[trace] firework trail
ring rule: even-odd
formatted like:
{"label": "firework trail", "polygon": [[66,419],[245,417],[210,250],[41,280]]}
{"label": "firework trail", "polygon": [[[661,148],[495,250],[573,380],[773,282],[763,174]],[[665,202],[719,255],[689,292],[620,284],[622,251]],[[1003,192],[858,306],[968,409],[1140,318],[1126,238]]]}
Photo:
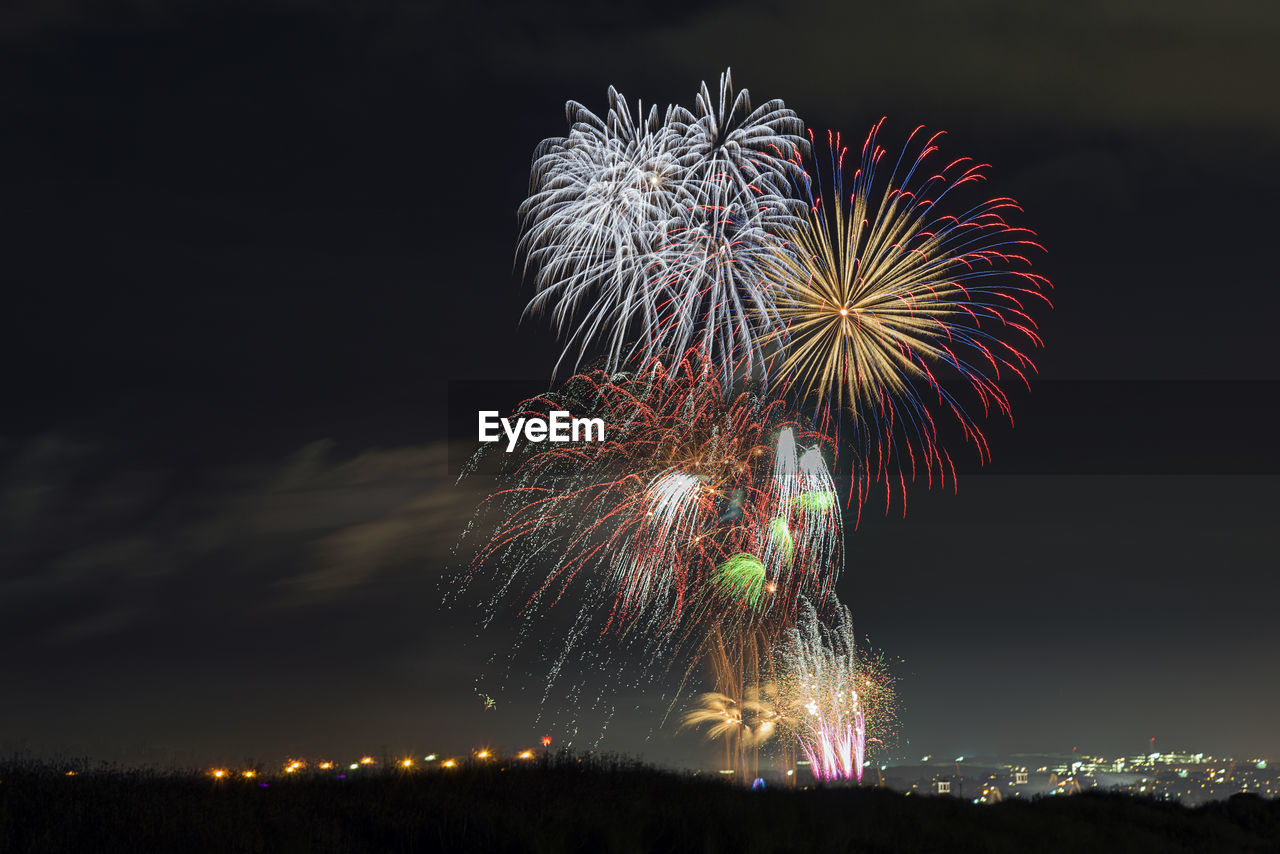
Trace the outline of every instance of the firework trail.
{"label": "firework trail", "polygon": [[623,97],[610,87],[608,112],[602,119],[577,102],[568,103],[569,136],[545,140],[536,150],[529,197],[522,206],[523,234],[518,248],[538,290],[525,313],[546,312],[567,343],[561,361],[576,349],[575,364],[594,349],[601,348],[606,370],[613,371],[698,347],[708,352],[726,386],[733,381],[735,365],[748,374],[765,371],[764,342],[775,330],[774,292],[764,276],[764,262],[783,246],[776,233],[799,222],[805,205],[789,191],[800,173],[800,156],[807,148],[801,120],[776,99],[753,110],[747,90],[734,91],[729,71],[721,76],[717,99],[703,83],[692,110],[672,105],[661,116],[654,107],[637,122]]}
{"label": "firework trail", "polygon": [[770,703],[759,700],[754,692],[744,702],[717,692],[707,692],[697,698],[696,705],[685,714],[682,722],[684,727],[696,727],[709,724],[705,734],[708,739],[727,738],[740,740],[747,746],[762,744],[770,739],[776,730]]}
{"label": "firework trail", "polygon": [[773,700],[760,689],[752,688],[740,699],[718,692],[707,692],[696,698],[695,704],[683,715],[682,728],[706,727],[704,734],[708,740],[724,739],[726,764],[734,769],[747,770],[747,751],[751,750],[756,761],[749,767],[753,780],[758,772],[758,752],[760,747],[770,740],[777,730],[777,717]]}
{"label": "firework trail", "polygon": [[823,624],[811,602],[803,604],[794,626],[787,630],[777,648],[777,715],[781,725],[794,733],[815,777],[820,780],[861,779],[869,737],[884,745],[896,712],[893,682],[881,656],[860,656],[853,631],[851,613],[842,605],[837,606],[834,624]]}
{"label": "firework trail", "polygon": [[676,648],[701,655],[712,638],[766,628],[774,636],[790,623],[803,600],[825,601],[831,594],[842,560],[841,513],[822,453],[823,436],[799,426],[783,402],[746,392],[727,397],[706,354],[694,351],[671,367],[655,360],[635,374],[588,373],[572,377],[561,393],[527,401],[520,416],[566,408],[605,420],[607,442],[533,446],[526,454],[509,454],[511,486],[494,494],[480,508],[497,519],[496,532],[475,553],[467,578],[490,574],[498,584],[488,609],[495,612],[513,591],[523,590],[522,620],[527,632],[557,603],[568,597],[580,615],[564,652],[592,637],[611,637],[640,645],[646,659],[671,664]]}
{"label": "firework trail", "polygon": [[793,391],[815,403],[820,421],[838,425],[841,410],[852,415],[854,464],[858,504],[866,498],[872,481],[885,483],[887,501],[893,480],[905,492],[906,479],[922,472],[930,483],[956,475],[951,458],[939,442],[935,410],[950,414],[985,462],[990,453],[979,427],[943,382],[954,377],[973,391],[985,415],[994,408],[1010,416],[1009,402],[998,383],[1009,377],[1026,384],[1035,366],[1019,347],[1041,345],[1030,310],[1047,301],[1048,279],[1030,271],[1029,252],[1041,249],[1030,230],[1010,225],[1004,216],[1021,210],[1012,198],[992,198],[968,207],[954,204],[959,188],[983,181],[985,165],[965,158],[936,163],[940,132],[915,147],[922,130],[917,128],[881,183],[887,151],[876,142],[882,122],[871,128],[857,161],[846,164],[847,150],[838,137],[829,135],[829,186],[824,189],[819,167],[805,174],[802,190],[810,209],[802,224],[783,231],[788,250],[769,256],[764,269],[777,288],[776,309],[785,331],[777,334],[785,349],[780,369]]}
{"label": "firework trail", "polygon": [[681,147],[671,107],[661,117],[654,107],[636,123],[625,99],[610,86],[608,111],[603,119],[572,100],[565,109],[572,128],[567,137],[544,140],[536,150],[531,175],[531,194],[519,210],[525,227],[519,245],[526,271],[534,267],[537,294],[525,311],[548,310],[554,326],[563,333],[576,321],[565,354],[577,338],[581,354],[598,339],[605,339],[609,368],[616,369],[626,359],[628,332],[634,324],[644,329],[657,323],[656,301],[645,297],[652,277],[666,265],[664,251],[668,233],[684,208],[690,204],[686,168],[680,163]]}

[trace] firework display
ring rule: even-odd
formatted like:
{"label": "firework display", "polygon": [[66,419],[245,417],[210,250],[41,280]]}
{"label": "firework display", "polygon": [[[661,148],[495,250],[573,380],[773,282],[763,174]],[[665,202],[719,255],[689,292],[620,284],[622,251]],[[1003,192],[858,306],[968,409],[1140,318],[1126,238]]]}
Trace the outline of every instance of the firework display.
{"label": "firework display", "polygon": [[611,371],[696,347],[708,352],[726,384],[732,383],[736,362],[746,371],[764,367],[763,343],[775,329],[774,291],[763,273],[764,262],[783,248],[778,232],[799,221],[805,205],[789,191],[799,172],[799,153],[807,149],[801,120],[776,99],[753,110],[747,90],[735,93],[728,71],[721,77],[718,100],[703,83],[693,110],[670,106],[661,116],[655,107],[636,122],[625,99],[611,87],[608,112],[602,119],[575,102],[568,103],[569,136],[545,140],[537,150],[531,177],[531,195],[521,209],[524,231],[519,247],[538,289],[526,312],[548,312],[556,328],[567,338],[566,355],[576,348],[578,359],[600,344],[605,368]]}
{"label": "firework display", "polygon": [[709,739],[721,739],[724,744],[726,765],[748,771],[753,780],[758,773],[759,750],[779,731],[779,721],[774,700],[770,692],[771,686],[750,686],[739,698],[718,692],[708,692],[701,695],[683,717],[682,728],[705,727],[704,734]]}
{"label": "firework display", "polygon": [[795,735],[815,777],[820,780],[862,779],[868,739],[883,747],[892,729],[896,717],[895,694],[892,677],[884,666],[883,657],[860,653],[854,634],[850,609],[839,604],[830,627],[820,619],[813,605],[805,602],[794,625],[788,629],[776,648],[777,684],[775,691],[777,716]]}
{"label": "firework display", "polygon": [[882,121],[867,135],[856,163],[845,164],[848,151],[837,135],[828,135],[830,187],[824,192],[819,169],[805,175],[804,191],[810,207],[803,224],[783,231],[790,250],[770,256],[765,269],[777,288],[776,309],[785,330],[785,357],[781,369],[801,395],[811,397],[819,410],[846,409],[853,415],[856,480],[860,500],[873,480],[888,480],[895,469],[905,492],[904,455],[912,478],[921,468],[928,479],[954,477],[954,465],[939,441],[933,406],[955,418],[983,459],[989,452],[979,427],[944,381],[951,377],[972,390],[984,413],[994,408],[1009,415],[1009,401],[997,383],[1004,375],[1026,384],[1035,366],[1017,344],[1041,345],[1030,311],[1032,303],[1047,303],[1047,279],[1031,271],[1027,252],[1041,249],[1030,230],[1010,225],[1003,216],[1020,208],[1012,198],[993,198],[953,212],[946,205],[962,186],[983,181],[985,165],[963,157],[937,164],[939,133],[933,134],[910,156],[918,127],[892,166],[882,189],[878,180],[887,151],[876,142]]}
{"label": "firework display", "polygon": [[822,146],[780,99],[755,107],[726,70],[716,91],[702,83],[692,108],[632,106],[612,87],[604,116],[569,101],[567,136],[544,140],[534,153],[529,196],[522,206],[518,255],[535,291],[525,314],[549,316],[575,373],[553,390],[520,404],[518,418],[541,419],[566,411],[604,424],[601,441],[508,444],[499,475],[506,483],[483,503],[476,522],[492,533],[476,549],[460,587],[484,577],[493,581],[488,620],[506,601],[516,604],[521,641],[534,637],[553,614],[569,614],[565,644],[552,658],[546,693],[569,661],[628,662],[678,676],[680,695],[704,664],[715,688],[697,697],[682,723],[724,743],[727,770],[748,781],[758,774],[760,750],[775,750],[782,765],[803,754],[817,781],[860,781],[869,753],[891,745],[897,724],[894,678],[886,658],[855,643],[850,611],[836,599],[847,510],[857,519],[875,484],[906,494],[908,482],[955,483],[955,468],[938,428],[942,418],[955,423],[983,462],[990,457],[986,439],[961,397],[974,398],[983,415],[1011,412],[1002,382],[1028,383],[1035,366],[1024,351],[1041,345],[1032,314],[1050,283],[1029,267],[1035,234],[1007,219],[1021,210],[1010,198],[960,201],[985,179],[986,164],[938,155],[939,138],[916,129],[895,159],[878,142],[878,122],[853,158],[835,133]]}
{"label": "firework display", "polygon": [[801,602],[829,598],[842,561],[841,511],[837,502],[801,498],[834,493],[835,486],[819,448],[825,437],[798,424],[783,402],[749,392],[726,396],[704,352],[693,351],[670,367],[656,360],[635,374],[608,375],[600,371],[574,376],[560,392],[523,403],[521,415],[567,407],[603,419],[608,442],[535,447],[510,459],[514,485],[485,501],[499,521],[495,535],[476,554],[471,571],[498,570],[501,595],[530,582],[523,613],[531,620],[574,588],[587,615],[606,614],[602,630],[651,638],[655,646],[688,642],[700,647],[709,630],[789,624]]}

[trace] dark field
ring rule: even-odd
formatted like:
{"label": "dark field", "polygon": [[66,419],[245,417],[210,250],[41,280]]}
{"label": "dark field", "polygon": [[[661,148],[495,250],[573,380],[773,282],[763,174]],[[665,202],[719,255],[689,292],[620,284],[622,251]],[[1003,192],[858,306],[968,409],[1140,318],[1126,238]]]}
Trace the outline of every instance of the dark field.
{"label": "dark field", "polygon": [[1121,796],[1091,794],[982,806],[947,798],[917,797],[872,788],[749,792],[712,780],[657,771],[629,763],[548,761],[534,767],[473,766],[406,773],[384,772],[336,779],[321,776],[215,781],[206,775],[105,771],[66,777],[63,771],[31,766],[0,768],[0,852],[422,852],[426,851],[545,852],[649,851],[750,852],[1087,852],[1280,852],[1280,803],[1246,795],[1197,809]]}

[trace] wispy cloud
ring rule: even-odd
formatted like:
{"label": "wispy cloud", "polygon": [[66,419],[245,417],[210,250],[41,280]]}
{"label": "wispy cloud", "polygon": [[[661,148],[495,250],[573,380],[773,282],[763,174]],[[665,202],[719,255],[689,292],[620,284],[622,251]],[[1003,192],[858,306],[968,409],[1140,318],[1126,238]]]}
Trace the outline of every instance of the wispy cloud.
{"label": "wispy cloud", "polygon": [[0,581],[0,609],[11,640],[65,644],[86,641],[159,618],[176,607],[196,615],[234,601],[248,613],[318,604],[376,581],[388,570],[409,568],[438,577],[481,495],[472,487],[456,485],[447,470],[448,447],[443,443],[367,451],[339,458],[330,442],[310,443],[280,463],[188,473],[134,467],[118,460],[110,448],[55,435],[41,435],[12,448],[0,473],[0,523],[4,535]]}

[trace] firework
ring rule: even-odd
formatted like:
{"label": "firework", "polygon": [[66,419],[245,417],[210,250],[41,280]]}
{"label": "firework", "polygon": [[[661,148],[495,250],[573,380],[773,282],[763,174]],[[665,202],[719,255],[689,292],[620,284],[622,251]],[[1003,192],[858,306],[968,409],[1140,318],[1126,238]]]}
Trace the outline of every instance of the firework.
{"label": "firework", "polygon": [[531,175],[531,194],[521,208],[524,230],[520,244],[526,269],[535,268],[538,293],[526,311],[548,310],[557,329],[567,332],[575,320],[580,323],[570,336],[566,354],[578,338],[581,353],[598,338],[605,341],[611,367],[624,361],[627,333],[634,323],[642,327],[657,322],[654,302],[638,298],[664,263],[663,248],[672,225],[690,202],[686,170],[679,161],[681,147],[671,108],[661,117],[653,107],[636,123],[626,100],[610,86],[608,112],[602,119],[577,102],[569,102],[566,110],[571,129],[568,137],[544,140],[537,149]]}
{"label": "firework", "polygon": [[714,379],[714,368],[706,354],[694,351],[670,368],[657,359],[635,374],[584,373],[567,382],[564,394],[544,396],[522,404],[522,415],[569,406],[605,421],[607,442],[538,446],[527,457],[512,454],[515,485],[490,497],[485,505],[501,505],[502,519],[495,535],[477,554],[473,567],[494,564],[520,574],[533,556],[560,555],[529,602],[557,600],[569,584],[588,577],[613,600],[608,610],[619,624],[638,620],[650,628],[670,628],[691,608],[724,607],[791,614],[802,597],[825,600],[840,566],[841,518],[837,504],[811,498],[835,490],[820,449],[824,436],[798,426],[782,402],[746,392],[730,397]]}
{"label": "firework", "polygon": [[754,608],[758,607],[765,588],[767,574],[765,566],[756,556],[745,552],[741,552],[733,555],[717,567],[712,578],[713,583],[729,598],[736,599]]}
{"label": "firework", "polygon": [[844,409],[852,414],[859,500],[871,482],[897,473],[900,487],[920,469],[930,480],[955,475],[951,459],[939,444],[934,409],[953,415],[984,460],[989,452],[980,430],[944,381],[953,376],[973,390],[985,415],[993,407],[1009,415],[1008,399],[998,383],[1009,376],[1026,383],[1035,366],[1019,347],[1041,343],[1030,312],[1034,303],[1046,302],[1047,279],[1030,271],[1028,252],[1041,249],[1030,230],[1007,224],[1006,213],[1021,210],[1011,198],[993,198],[966,209],[952,204],[957,189],[983,181],[985,165],[965,158],[935,164],[940,134],[931,135],[912,157],[914,132],[882,187],[876,178],[884,169],[885,149],[877,144],[878,123],[867,137],[846,188],[846,150],[838,136],[829,139],[831,183],[824,192],[817,168],[805,176],[803,191],[809,200],[809,214],[799,226],[783,231],[790,251],[770,255],[764,268],[777,287],[776,311],[785,329],[785,353],[780,371],[800,394],[810,396],[827,417]]}
{"label": "firework", "polygon": [[[758,773],[758,749],[771,739],[777,731],[777,716],[773,699],[763,690],[754,687],[747,690],[744,697],[738,698],[719,692],[707,692],[697,698],[694,706],[684,714],[682,725],[685,729],[706,726],[704,734],[709,740],[724,739],[727,764],[734,771],[749,771],[752,778]],[[748,768],[747,750],[752,751],[753,760]]]}
{"label": "firework", "polygon": [[578,362],[591,349],[600,347],[608,371],[641,364],[653,357],[700,347],[709,353],[727,385],[738,368],[747,373],[764,368],[763,341],[771,332],[775,311],[763,271],[764,259],[780,250],[779,230],[796,223],[804,205],[789,193],[805,146],[800,120],[778,100],[753,110],[747,90],[735,93],[728,71],[721,77],[718,102],[704,83],[693,108],[637,109],[638,122],[622,96],[610,87],[608,112],[602,119],[577,102],[568,103],[569,136],[545,140],[535,152],[530,195],[520,210],[525,229],[520,244],[526,270],[535,269],[536,294],[525,312],[546,312],[567,341],[563,359],[576,349]]}
{"label": "firework", "polygon": [[704,735],[710,739],[729,737],[740,739],[748,745],[764,743],[773,735],[775,727],[771,718],[772,713],[769,704],[761,702],[753,697],[741,702],[719,692],[706,692],[697,699],[697,705],[685,714],[683,721],[684,727],[695,727],[710,724]]}
{"label": "firework", "polygon": [[794,733],[815,777],[820,780],[861,779],[868,741],[884,746],[895,716],[893,681],[881,656],[861,655],[854,637],[850,612],[844,605],[837,606],[835,623],[829,627],[820,621],[815,608],[803,602],[795,625],[787,630],[776,650],[778,720]]}
{"label": "firework", "polygon": [[[695,351],[671,366],[655,360],[635,374],[588,373],[571,378],[560,393],[527,401],[521,415],[566,408],[603,419],[607,442],[532,446],[509,456],[513,485],[492,495],[481,508],[499,519],[493,536],[477,550],[468,577],[490,572],[498,584],[489,609],[495,613],[515,590],[524,590],[520,617],[527,630],[568,596],[577,618],[553,675],[578,644],[593,636],[639,644],[646,659],[674,663],[677,649],[690,653],[689,669],[717,643],[737,650],[728,658],[742,664],[741,638],[763,633],[762,652],[748,660],[769,660],[768,645],[793,618],[800,601],[829,597],[841,565],[841,514],[837,502],[811,498],[834,489],[823,458],[824,437],[797,424],[783,402],[748,392],[727,396],[706,353]],[[725,677],[716,684],[741,700],[743,686],[756,680]]]}
{"label": "firework", "polygon": [[677,353],[692,345],[706,349],[721,368],[722,379],[733,381],[736,367],[748,377],[757,370],[768,379],[762,345],[776,330],[776,312],[766,270],[769,259],[786,248],[777,234],[800,223],[804,206],[791,191],[802,170],[801,155],[809,149],[802,137],[803,122],[779,100],[771,100],[753,110],[747,89],[735,92],[729,71],[724,72],[715,98],[704,81],[691,112],[677,112],[675,125],[680,134],[693,202],[683,207],[679,221],[672,230],[667,252],[673,261],[660,282],[669,293],[663,321],[650,335],[650,342]]}

